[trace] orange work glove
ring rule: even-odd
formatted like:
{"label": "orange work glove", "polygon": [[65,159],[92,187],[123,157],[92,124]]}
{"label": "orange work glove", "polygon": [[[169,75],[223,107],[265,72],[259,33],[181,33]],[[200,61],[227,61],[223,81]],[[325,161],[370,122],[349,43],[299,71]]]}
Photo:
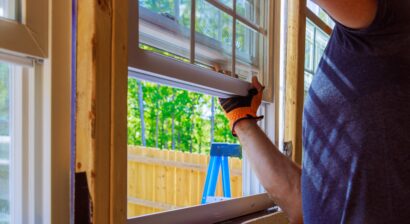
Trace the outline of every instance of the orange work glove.
{"label": "orange work glove", "polygon": [[237,136],[234,130],[236,124],[241,120],[247,119],[260,120],[264,117],[262,116],[257,116],[256,113],[261,103],[262,99],[262,95],[264,87],[258,81],[256,75],[252,79],[252,88],[248,92],[248,96],[236,96],[229,98],[224,99],[219,97],[219,102],[221,106],[224,110],[227,118],[228,118],[230,126],[233,136]]}

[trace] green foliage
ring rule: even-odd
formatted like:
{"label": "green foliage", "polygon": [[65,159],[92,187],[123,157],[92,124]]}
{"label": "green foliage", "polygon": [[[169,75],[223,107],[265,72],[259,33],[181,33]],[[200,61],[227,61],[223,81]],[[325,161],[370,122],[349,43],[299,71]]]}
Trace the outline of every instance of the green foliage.
{"label": "green foliage", "polygon": [[[207,95],[147,82],[142,82],[143,89],[144,109],[144,115],[147,146],[163,149],[172,149],[172,141],[175,140],[175,150],[198,153],[209,153],[210,148],[211,124],[211,104],[212,97]],[[142,129],[139,112],[138,97],[138,87],[137,80],[129,77],[128,84],[128,145],[141,145],[141,133]],[[215,105],[215,125],[214,136],[215,142],[220,142],[237,143],[237,139],[233,137],[229,128],[228,121],[219,105]],[[174,120],[174,130],[172,130],[172,120]]]}

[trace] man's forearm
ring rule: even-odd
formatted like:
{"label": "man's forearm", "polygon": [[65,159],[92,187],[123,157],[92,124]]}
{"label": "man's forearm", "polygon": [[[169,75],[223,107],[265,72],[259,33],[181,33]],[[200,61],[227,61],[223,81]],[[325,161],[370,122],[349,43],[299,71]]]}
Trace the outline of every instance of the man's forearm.
{"label": "man's forearm", "polygon": [[244,149],[246,154],[249,159],[254,170],[260,181],[275,202],[288,214],[289,218],[292,223],[302,223],[301,191],[300,187],[301,173],[301,168],[286,157],[277,149],[260,128],[259,128],[254,120],[242,120],[235,125],[235,130]]}

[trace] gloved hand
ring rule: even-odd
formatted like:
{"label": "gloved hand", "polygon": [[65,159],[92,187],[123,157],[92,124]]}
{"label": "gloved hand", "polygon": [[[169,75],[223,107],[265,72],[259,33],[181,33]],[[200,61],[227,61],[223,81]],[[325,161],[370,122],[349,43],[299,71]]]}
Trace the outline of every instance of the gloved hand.
{"label": "gloved hand", "polygon": [[261,85],[258,81],[255,75],[252,79],[252,88],[248,92],[248,96],[237,96],[230,98],[222,99],[224,98],[219,98],[219,102],[225,112],[227,118],[228,118],[232,133],[236,138],[236,134],[234,129],[236,124],[240,121],[246,119],[261,120],[264,116],[257,116],[256,113],[261,103],[262,99],[262,94],[265,87]]}

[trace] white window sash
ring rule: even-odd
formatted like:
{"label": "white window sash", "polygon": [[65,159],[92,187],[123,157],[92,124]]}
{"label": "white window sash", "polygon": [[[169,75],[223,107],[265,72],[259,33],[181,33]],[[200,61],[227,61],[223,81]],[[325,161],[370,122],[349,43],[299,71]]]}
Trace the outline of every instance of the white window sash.
{"label": "white window sash", "polygon": [[44,223],[47,218],[44,214],[46,214],[46,209],[44,205],[48,203],[44,200],[48,192],[44,190],[49,188],[44,187],[47,183],[44,172],[44,166],[47,162],[44,161],[44,157],[42,115],[43,102],[42,98],[41,73],[34,75],[37,66],[30,69],[26,67],[11,65],[10,84],[11,89],[10,96],[10,170],[10,215],[11,223]]}
{"label": "white window sash", "polygon": [[[201,92],[220,97],[229,97],[235,95],[246,95],[250,85],[248,82],[225,75],[190,64],[178,61],[155,53],[144,51],[139,48],[139,3],[135,0],[129,0],[129,51],[129,75],[148,81],[153,81],[180,88],[184,85],[188,90]],[[191,48],[191,62],[193,62],[195,41],[195,32],[191,30],[191,40],[190,44]],[[233,28],[235,29],[237,18],[240,22],[235,12],[236,3],[232,12],[229,13],[233,15]],[[234,44],[232,50],[233,58],[235,59],[236,49]],[[233,73],[235,75],[235,60],[232,61]],[[214,5],[215,1],[208,1]],[[225,7],[220,5],[217,7]],[[233,35],[234,40],[236,35]]]}
{"label": "white window sash", "polygon": [[10,176],[9,182],[10,186],[10,221],[13,223],[22,223],[24,222],[22,214],[24,209],[24,200],[25,196],[23,188],[27,185],[24,175],[24,171],[28,162],[23,148],[26,144],[24,141],[24,136],[23,132],[24,128],[24,112],[25,108],[22,91],[25,86],[23,82],[22,73],[22,69],[15,66],[9,66],[11,71],[10,76],[10,124]]}

